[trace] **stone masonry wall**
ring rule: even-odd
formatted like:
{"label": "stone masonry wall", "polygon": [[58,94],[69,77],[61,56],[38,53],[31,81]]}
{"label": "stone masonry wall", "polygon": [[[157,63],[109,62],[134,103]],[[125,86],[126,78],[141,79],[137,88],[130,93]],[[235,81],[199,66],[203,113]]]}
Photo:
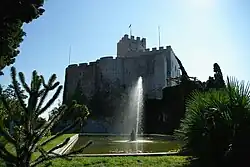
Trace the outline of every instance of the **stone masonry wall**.
{"label": "stone masonry wall", "polygon": [[[167,84],[167,77],[176,77],[180,75],[178,63],[175,59],[173,50],[170,46],[164,47],[148,49],[143,49],[143,47],[146,47],[146,39],[142,39],[136,38],[137,40],[131,39],[132,42],[136,41],[138,45],[134,47],[141,47],[134,50],[130,50],[127,48],[127,53],[124,48],[129,47],[128,46],[129,37],[125,35],[118,43],[119,47],[117,52],[118,56],[117,58],[109,57],[103,57],[99,59],[95,62],[70,65],[66,69],[65,81],[64,94],[64,100],[69,99],[73,94],[77,85],[80,81],[81,88],[84,93],[87,97],[91,97],[97,88],[97,87],[101,87],[103,81],[108,81],[110,85],[115,85],[124,86],[127,88],[131,86],[137,80],[140,75],[143,79],[144,92],[150,98],[162,99],[162,89],[167,86],[172,86]],[[125,43],[124,45],[121,43]]]}

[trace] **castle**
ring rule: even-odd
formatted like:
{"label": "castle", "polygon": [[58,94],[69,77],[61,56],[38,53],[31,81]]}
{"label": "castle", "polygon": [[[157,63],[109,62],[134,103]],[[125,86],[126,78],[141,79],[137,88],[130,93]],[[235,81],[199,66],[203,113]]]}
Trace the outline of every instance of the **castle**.
{"label": "castle", "polygon": [[148,49],[146,46],[146,39],[132,36],[124,35],[121,40],[117,44],[117,57],[103,57],[94,62],[87,63],[73,64],[69,65],[66,69],[64,91],[64,102],[70,99],[76,90],[76,88],[80,82],[80,87],[86,97],[91,97],[97,89],[99,89],[105,84],[126,88],[130,88],[140,75],[143,79],[144,94],[149,98],[158,99],[162,99],[162,88],[175,85],[176,83],[168,79],[177,78],[181,75],[180,74],[179,66],[171,46]]}

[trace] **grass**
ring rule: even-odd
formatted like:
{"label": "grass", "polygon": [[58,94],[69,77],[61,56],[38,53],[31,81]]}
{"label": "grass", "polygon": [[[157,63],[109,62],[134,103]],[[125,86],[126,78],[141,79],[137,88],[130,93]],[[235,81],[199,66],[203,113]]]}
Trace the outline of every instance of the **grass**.
{"label": "grass", "polygon": [[[61,143],[67,138],[72,136],[75,134],[65,134],[53,140],[48,143],[43,147],[45,151],[47,151],[54,147],[55,146]],[[14,154],[15,154],[15,150],[13,145],[9,143],[7,144],[5,145],[7,146],[5,146],[7,150],[8,150]],[[33,160],[36,159],[39,155],[40,157],[40,152],[36,152],[32,154],[32,158]],[[42,142],[49,138],[50,137],[45,137],[39,142]]]}
{"label": "grass", "polygon": [[[188,165],[188,160],[185,159],[188,157],[180,156],[136,156],[132,157],[128,156],[126,157],[82,157],[72,158],[72,160],[57,159],[52,161],[52,166],[55,167],[70,167],[68,166],[75,167],[126,167],[182,167]],[[40,166],[43,167],[43,165]]]}

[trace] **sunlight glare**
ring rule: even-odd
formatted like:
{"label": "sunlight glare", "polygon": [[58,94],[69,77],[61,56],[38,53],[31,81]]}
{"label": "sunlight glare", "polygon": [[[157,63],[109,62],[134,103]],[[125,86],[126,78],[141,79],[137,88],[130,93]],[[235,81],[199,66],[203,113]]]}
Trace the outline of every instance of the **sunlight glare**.
{"label": "sunlight glare", "polygon": [[216,0],[190,0],[187,2],[191,3],[189,4],[195,7],[204,9],[205,8],[209,8],[213,6],[215,1]]}

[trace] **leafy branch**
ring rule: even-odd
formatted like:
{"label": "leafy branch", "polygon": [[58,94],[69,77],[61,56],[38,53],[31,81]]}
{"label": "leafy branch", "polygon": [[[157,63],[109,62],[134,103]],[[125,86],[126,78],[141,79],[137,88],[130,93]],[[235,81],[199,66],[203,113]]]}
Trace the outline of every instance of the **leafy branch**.
{"label": "leafy branch", "polygon": [[[59,108],[57,113],[53,117],[53,118],[38,125],[37,123],[40,119],[40,115],[44,113],[55,101],[58,97],[62,89],[62,87],[59,82],[55,82],[57,77],[54,73],[49,79],[47,84],[43,77],[38,75],[36,71],[33,71],[30,86],[26,83],[24,75],[21,71],[18,75],[22,85],[28,96],[27,102],[24,101],[24,97],[21,95],[20,84],[17,80],[16,68],[12,67],[11,70],[12,83],[14,88],[19,107],[15,108],[11,107],[9,101],[8,103],[7,98],[3,93],[1,86],[0,89],[0,98],[3,106],[7,112],[4,112],[5,116],[1,117],[0,122],[0,132],[8,143],[11,143],[14,147],[16,154],[14,154],[5,148],[6,145],[0,144],[0,158],[2,158],[8,166],[25,167],[36,166],[41,163],[57,158],[66,158],[70,155],[78,153],[91,144],[90,142],[77,150],[64,155],[55,154],[55,150],[64,147],[71,140],[68,138],[63,142],[47,151],[42,148],[48,144],[48,143],[64,134],[64,133],[78,125],[82,125],[83,120],[87,117],[89,113],[86,106],[80,105],[73,101],[69,107],[63,105]],[[80,110],[82,114],[76,116],[78,116],[71,125],[68,126],[53,136],[42,142],[40,142],[41,140],[60,119],[67,113],[73,112],[75,110]],[[39,152],[42,154],[32,162],[31,157],[34,152]],[[44,105],[47,95],[55,89],[55,93]],[[9,122],[13,122],[13,130],[5,124],[6,120]],[[18,119],[14,116],[18,114],[19,115]]]}

